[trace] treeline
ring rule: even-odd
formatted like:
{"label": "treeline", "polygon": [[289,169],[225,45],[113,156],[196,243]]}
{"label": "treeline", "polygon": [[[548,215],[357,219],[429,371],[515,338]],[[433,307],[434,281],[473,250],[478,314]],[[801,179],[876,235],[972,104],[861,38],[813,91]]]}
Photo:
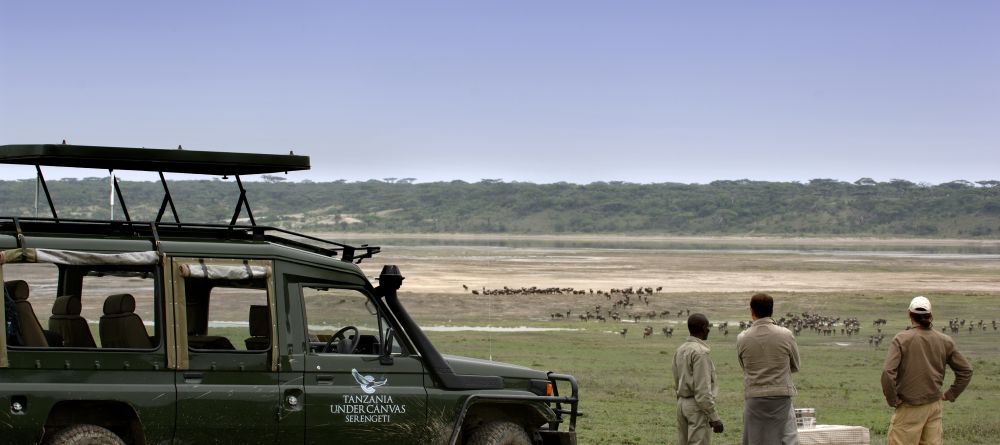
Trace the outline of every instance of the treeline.
{"label": "treeline", "polygon": [[[496,181],[414,183],[410,180],[373,180],[362,182],[289,183],[270,176],[267,182],[244,182],[256,223],[304,231],[324,230],[444,233],[599,233],[709,235],[831,235],[993,238],[1000,236],[1000,181],[956,181],[934,186],[901,180],[878,182],[865,178],[852,183],[818,178],[807,182],[717,181],[707,184],[598,182],[585,185],[567,183],[541,184]],[[168,181],[181,221],[227,223],[236,209],[238,190],[234,180]],[[48,184],[61,218],[110,218],[108,178],[50,180]],[[122,189],[132,219],[152,221],[161,205],[164,187],[158,182],[122,182]],[[0,215],[34,216],[35,180],[0,181]],[[38,216],[51,215],[43,194],[39,191]],[[122,219],[121,209],[116,204],[115,219]],[[168,208],[165,220],[173,219]]]}

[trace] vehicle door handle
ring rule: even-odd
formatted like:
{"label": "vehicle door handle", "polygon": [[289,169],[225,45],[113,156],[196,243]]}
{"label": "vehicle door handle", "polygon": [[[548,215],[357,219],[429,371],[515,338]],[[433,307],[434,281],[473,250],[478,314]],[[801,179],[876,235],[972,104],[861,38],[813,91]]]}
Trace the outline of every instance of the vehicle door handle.
{"label": "vehicle door handle", "polygon": [[318,375],[316,376],[317,384],[320,385],[332,385],[334,382],[334,376],[332,375]]}
{"label": "vehicle door handle", "polygon": [[203,372],[186,372],[183,374],[185,383],[201,383],[203,376]]}

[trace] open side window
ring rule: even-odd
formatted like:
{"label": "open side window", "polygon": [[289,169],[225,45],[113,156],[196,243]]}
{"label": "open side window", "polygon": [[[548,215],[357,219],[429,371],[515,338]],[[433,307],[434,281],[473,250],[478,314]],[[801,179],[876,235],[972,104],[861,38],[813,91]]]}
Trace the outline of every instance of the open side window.
{"label": "open side window", "polygon": [[183,291],[186,340],[190,352],[268,353],[274,345],[274,306],[271,302],[271,269],[269,262],[263,261],[220,259],[177,260],[175,271],[177,276],[175,280]]}
{"label": "open side window", "polygon": [[328,287],[317,285],[301,285],[310,352],[322,354],[337,353],[341,354],[382,355],[387,347],[391,353],[398,354],[402,353],[398,336],[393,330],[390,323],[383,317],[377,306],[366,293],[356,289]]}
{"label": "open side window", "polygon": [[0,253],[4,286],[5,341],[9,349],[54,349],[151,350],[158,348],[162,342],[163,294],[160,284],[159,257],[153,252],[136,252],[112,254],[44,249],[14,249]]}

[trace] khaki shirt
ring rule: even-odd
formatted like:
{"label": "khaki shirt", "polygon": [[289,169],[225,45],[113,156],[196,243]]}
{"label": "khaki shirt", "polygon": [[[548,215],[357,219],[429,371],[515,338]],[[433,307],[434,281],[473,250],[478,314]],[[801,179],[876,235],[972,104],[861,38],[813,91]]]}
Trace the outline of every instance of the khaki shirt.
{"label": "khaki shirt", "polygon": [[679,346],[674,356],[673,367],[673,374],[677,398],[693,398],[703,413],[709,417],[710,421],[717,421],[721,420],[715,409],[715,402],[718,392],[715,367],[710,355],[710,349],[704,341],[690,335],[685,342]]}
{"label": "khaki shirt", "polygon": [[954,382],[944,394],[946,400],[954,401],[970,383],[973,371],[971,366],[963,355],[957,351],[955,343],[951,337],[933,330],[917,327],[913,327],[896,335],[891,342],[884,365],[881,380],[884,395],[888,404],[893,407],[900,401],[913,405],[922,405],[943,399],[941,391],[946,364],[956,373]]}
{"label": "khaki shirt", "polygon": [[737,336],[737,350],[739,363],[744,372],[744,398],[762,397],[795,396],[797,392],[790,374],[799,371],[800,359],[797,344],[791,331],[775,324],[771,317],[756,319],[749,328]]}

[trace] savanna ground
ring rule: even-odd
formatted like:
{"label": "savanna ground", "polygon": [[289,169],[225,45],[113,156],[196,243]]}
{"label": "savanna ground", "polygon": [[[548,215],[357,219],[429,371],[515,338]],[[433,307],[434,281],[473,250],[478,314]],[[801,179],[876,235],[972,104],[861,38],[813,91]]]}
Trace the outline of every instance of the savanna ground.
{"label": "savanna ground", "polygon": [[[685,317],[676,317],[677,310],[705,313],[713,323],[729,322],[729,336],[714,328],[709,339],[720,382],[718,405],[727,430],[713,439],[716,444],[737,444],[741,435],[742,375],[734,353],[738,320],[749,320],[748,301],[752,292],[765,291],[776,297],[775,315],[807,312],[841,318],[856,317],[861,320],[861,334],[824,336],[804,331],[799,338],[803,368],[794,378],[799,389],[794,405],[815,408],[819,424],[861,425],[870,429],[873,444],[882,444],[891,413],[882,396],[879,380],[887,345],[892,336],[907,325],[905,309],[913,295],[926,295],[933,301],[938,329],[950,319],[984,320],[988,330],[955,333],[955,340],[976,371],[971,385],[956,403],[945,403],[945,433],[948,444],[994,444],[1000,433],[1000,333],[992,328],[991,321],[1000,317],[1000,256],[995,254],[998,243],[953,241],[667,239],[613,239],[465,239],[451,246],[422,239],[383,239],[384,252],[361,265],[374,278],[383,264],[398,264],[406,278],[400,297],[422,326],[525,327],[568,329],[542,332],[429,331],[438,348],[446,353],[498,360],[575,375],[581,385],[581,409],[587,413],[577,424],[581,444],[646,444],[675,442],[675,410],[670,368],[673,353],[686,336]],[[630,287],[664,287],[645,302],[620,310],[621,314],[671,311],[671,316],[630,322],[581,321],[577,316],[599,304],[606,309],[614,302],[588,291]],[[504,288],[539,287],[587,289],[586,295],[472,295],[471,290]],[[887,318],[886,338],[879,347],[868,344],[875,318]],[[553,319],[551,314],[570,311],[570,318]],[[661,327],[675,327],[673,337],[664,336]],[[746,246],[719,250],[712,243]],[[643,327],[653,326],[653,335],[643,339]],[[839,251],[845,247],[861,251]]]}

